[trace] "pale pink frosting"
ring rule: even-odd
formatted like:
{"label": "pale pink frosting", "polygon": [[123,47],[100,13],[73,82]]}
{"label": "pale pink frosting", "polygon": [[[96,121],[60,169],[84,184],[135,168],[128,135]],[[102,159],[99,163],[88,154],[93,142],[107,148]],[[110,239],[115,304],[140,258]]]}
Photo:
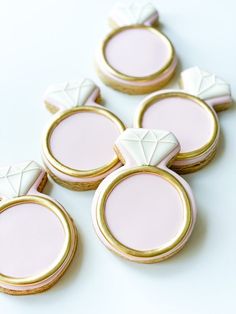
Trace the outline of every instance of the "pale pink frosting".
{"label": "pale pink frosting", "polygon": [[153,32],[153,33],[148,29],[141,29],[131,28],[120,32],[111,38],[107,44],[105,51],[106,57],[109,64],[118,71],[129,76],[142,77],[148,76],[161,70],[171,57],[171,53],[169,49],[169,46],[163,38],[158,36]]}

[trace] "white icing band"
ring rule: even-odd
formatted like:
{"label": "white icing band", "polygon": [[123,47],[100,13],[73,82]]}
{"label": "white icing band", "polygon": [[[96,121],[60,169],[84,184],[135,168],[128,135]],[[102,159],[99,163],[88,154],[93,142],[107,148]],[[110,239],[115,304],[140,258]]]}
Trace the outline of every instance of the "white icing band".
{"label": "white icing band", "polygon": [[10,166],[0,167],[0,195],[9,198],[20,197],[18,196],[26,195],[40,174],[42,169],[36,162],[32,161],[27,161],[29,162],[24,162],[16,165]]}
{"label": "white icing band", "polygon": [[130,25],[135,24],[144,24],[146,23],[151,24],[158,19],[158,13],[156,9],[152,4],[147,2],[143,2],[139,3],[135,2],[135,3],[124,4],[118,3],[114,6],[112,10],[109,18],[116,24],[120,26]]}
{"label": "white icing band", "polygon": [[230,89],[230,85],[215,75],[202,70],[197,67],[193,67],[186,70],[181,73],[181,87],[187,92],[191,94],[199,97],[206,100],[218,97],[229,96],[231,95]]}
{"label": "white icing band", "polygon": [[45,93],[44,97],[44,101],[57,107],[64,108],[64,109],[84,105],[88,99],[98,88],[92,80],[87,79],[83,79],[79,81],[71,81],[63,83],[56,85],[49,86]]}
{"label": "white icing band", "polygon": [[[171,132],[159,130],[138,129],[134,129],[130,128],[132,129],[127,129],[121,134],[116,142],[116,146],[119,148],[121,146],[125,148],[125,152],[129,155],[136,161],[137,165],[145,165],[156,166],[175,149],[179,146],[179,144],[175,136]],[[123,155],[124,159],[127,157]]]}

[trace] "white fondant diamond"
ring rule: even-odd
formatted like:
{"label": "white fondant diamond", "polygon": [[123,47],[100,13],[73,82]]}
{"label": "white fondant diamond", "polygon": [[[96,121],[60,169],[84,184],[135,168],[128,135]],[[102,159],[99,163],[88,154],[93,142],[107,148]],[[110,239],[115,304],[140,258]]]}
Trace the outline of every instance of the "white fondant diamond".
{"label": "white fondant diamond", "polygon": [[225,96],[230,96],[231,92],[230,91],[230,86],[226,82],[219,78],[215,75],[202,70],[197,67],[193,67],[186,70],[181,73],[181,83],[184,90],[189,93],[197,96],[203,99],[208,99]]}
{"label": "white fondant diamond", "polygon": [[112,11],[110,15],[111,19],[118,22],[119,25],[142,24],[149,20],[152,16],[157,15],[157,11],[153,4],[145,1],[141,2],[126,3],[124,4],[122,3],[118,3],[114,6]]}
{"label": "white fondant diamond", "polygon": [[45,93],[44,100],[49,103],[55,106],[59,106],[65,108],[80,106],[84,105],[85,103],[91,95],[97,88],[94,82],[88,79],[83,79],[80,81],[71,81],[55,85],[50,86]]}
{"label": "white fondant diamond", "polygon": [[[138,129],[126,129],[119,137],[116,143],[117,147],[122,146],[124,147],[126,152],[136,161],[138,165],[150,165],[155,166],[168,156],[171,151],[178,146],[178,141],[172,133],[165,131],[158,130]],[[122,156],[126,159],[127,156]]]}
{"label": "white fondant diamond", "polygon": [[26,162],[11,166],[0,167],[0,195],[10,198],[25,195],[29,190],[38,177],[42,170],[42,169],[37,163],[33,161],[28,161],[30,162]]}

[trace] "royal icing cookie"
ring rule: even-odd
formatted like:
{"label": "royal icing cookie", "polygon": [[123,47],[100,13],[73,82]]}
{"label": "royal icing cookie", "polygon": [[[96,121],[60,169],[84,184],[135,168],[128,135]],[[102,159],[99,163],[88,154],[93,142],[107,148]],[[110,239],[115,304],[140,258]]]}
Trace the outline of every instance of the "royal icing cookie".
{"label": "royal icing cookie", "polygon": [[99,186],[94,196],[92,212],[93,221],[96,232],[101,241],[111,250],[123,257],[132,261],[146,263],[152,263],[161,261],[171,256],[180,250],[189,238],[195,222],[196,212],[194,200],[188,184],[177,174],[167,168],[175,157],[180,148],[177,140],[173,134],[166,131],[142,129],[127,129],[120,136],[116,142],[115,149],[124,166],[110,174]]}
{"label": "royal icing cookie", "polygon": [[44,99],[47,108],[53,113],[59,111],[55,116],[47,129],[43,139],[43,159],[49,173],[55,181],[69,189],[80,190],[84,190],[95,189],[102,179],[115,169],[119,167],[120,163],[113,150],[114,142],[125,127],[118,117],[108,110],[97,103],[100,96],[100,89],[90,80],[84,79],[80,81],[69,82],[49,87],[45,94]]}
{"label": "royal icing cookie", "polygon": [[232,101],[230,90],[230,86],[224,81],[213,74],[203,71],[197,67],[193,67],[182,72],[180,83],[183,90],[163,90],[152,94],[144,99],[138,109],[134,121],[134,127],[149,128],[155,128],[168,130],[174,133],[180,143],[181,149],[175,160],[173,161],[172,168],[179,173],[187,173],[192,172],[201,168],[205,165],[214,157],[219,137],[220,127],[216,111],[227,109]]}
{"label": "royal icing cookie", "polygon": [[154,6],[150,3],[133,3],[131,4],[117,4],[113,9],[110,16],[109,21],[113,29],[105,38],[100,46],[96,56],[96,66],[98,74],[104,83],[117,90],[131,94],[142,94],[154,91],[158,89],[167,83],[173,75],[177,64],[177,61],[174,49],[169,39],[160,32],[156,27],[158,19],[158,13]]}
{"label": "royal icing cookie", "polygon": [[34,161],[30,161],[15,165],[0,168],[0,279],[0,291],[10,294],[17,295],[34,294],[48,289],[55,284],[64,273],[68,267],[74,255],[77,244],[77,232],[71,218],[61,205],[41,192],[46,184],[47,178],[45,171]]}

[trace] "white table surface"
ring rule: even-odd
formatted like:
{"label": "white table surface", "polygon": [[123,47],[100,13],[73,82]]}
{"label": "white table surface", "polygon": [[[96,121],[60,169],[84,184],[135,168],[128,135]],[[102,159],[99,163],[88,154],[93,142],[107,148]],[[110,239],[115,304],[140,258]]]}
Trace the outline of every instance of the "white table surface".
{"label": "white table surface", "polygon": [[[202,171],[184,177],[191,185],[196,197],[199,213],[196,227],[190,241],[180,254],[162,263],[151,265],[134,264],[119,258],[106,250],[97,238],[91,225],[90,208],[94,192],[75,192],[69,191],[53,183],[48,184],[45,192],[60,201],[74,218],[80,234],[80,250],[66,274],[50,291],[34,296],[16,297],[0,294],[0,313],[5,314],[62,313],[101,314],[132,313],[177,313],[186,314],[235,313],[236,309],[236,140],[235,106],[229,110],[219,114],[222,130],[219,150],[214,161]],[[22,0],[0,0],[0,106],[1,110],[0,137],[1,147],[0,164],[6,164],[33,158],[40,163],[40,139],[43,127],[47,124],[51,117],[42,104],[42,94],[49,84],[86,76],[93,79],[101,86],[106,105],[122,118],[127,124],[131,126],[133,113],[142,97],[123,95],[104,86],[96,76],[93,66],[94,51],[98,42],[107,32],[106,17],[114,1],[104,0],[42,0],[38,1]],[[236,5],[234,0],[217,1],[213,0],[155,0],[161,14],[162,29],[171,39],[175,46],[181,61],[182,68],[197,65],[220,76],[231,83],[233,94],[236,87],[236,21],[235,17]]]}

